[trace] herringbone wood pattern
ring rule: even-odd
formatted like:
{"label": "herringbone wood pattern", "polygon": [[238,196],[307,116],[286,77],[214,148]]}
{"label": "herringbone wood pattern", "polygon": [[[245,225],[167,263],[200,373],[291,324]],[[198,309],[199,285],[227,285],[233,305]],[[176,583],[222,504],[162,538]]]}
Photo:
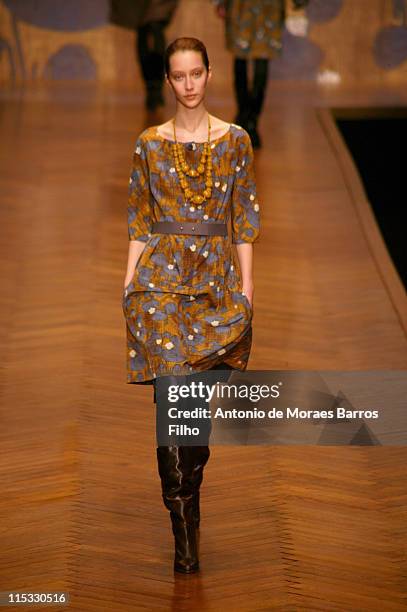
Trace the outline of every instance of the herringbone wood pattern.
{"label": "herringbone wood pattern", "polygon": [[[174,610],[250,610],[393,611],[406,609],[406,448],[280,447],[213,447],[202,487],[201,574],[191,577],[172,575],[172,537],[168,515],[162,504],[155,458],[154,415],[151,387],[125,385],[125,340],[121,296],[127,250],[126,195],[131,150],[142,124],[141,96],[131,91],[97,90],[85,85],[4,93],[1,103],[2,280],[1,457],[1,590],[70,591],[71,603],[66,609],[81,611]],[[367,104],[381,92],[338,90],[330,94],[312,88],[273,83],[261,125],[265,146],[255,157],[262,214],[262,241],[256,246],[255,268],[256,281],[252,369],[405,369],[406,339],[400,300],[396,305],[371,246],[340,163],[340,153],[320,122],[314,106]],[[232,120],[233,107],[222,99],[207,100],[211,112]],[[398,104],[405,92],[397,91]]]}

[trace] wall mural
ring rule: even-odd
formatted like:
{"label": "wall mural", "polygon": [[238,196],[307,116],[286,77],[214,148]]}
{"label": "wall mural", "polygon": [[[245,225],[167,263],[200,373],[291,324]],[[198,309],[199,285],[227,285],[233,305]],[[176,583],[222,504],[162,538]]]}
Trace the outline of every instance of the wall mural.
{"label": "wall mural", "polygon": [[72,0],[61,2],[55,2],[55,0],[3,0],[4,4],[17,20],[23,21],[36,26],[50,30],[69,31],[81,31],[104,25],[108,22],[108,15],[109,5],[108,0]]}
{"label": "wall mural", "polygon": [[0,54],[7,53],[10,64],[10,72],[12,80],[17,77],[17,65],[23,79],[28,77],[35,78],[42,77],[48,79],[95,79],[97,75],[97,65],[96,60],[92,58],[90,50],[83,44],[61,44],[60,48],[50,56],[42,74],[37,74],[37,67],[34,62],[30,75],[28,74],[26,58],[24,56],[19,25],[22,22],[52,31],[69,32],[85,31],[108,24],[109,6],[108,0],[71,0],[57,3],[53,0],[2,0],[10,15],[14,40],[6,40],[0,37]]}
{"label": "wall mural", "polygon": [[[109,24],[109,0],[66,0],[60,3],[53,0],[0,0],[0,79],[8,81],[31,79],[74,79],[93,80],[101,78],[100,72],[105,60],[103,40],[95,44],[95,36],[103,37],[113,45],[113,28],[122,29]],[[295,36],[283,29],[283,54],[270,63],[270,77],[276,79],[294,79],[315,80],[324,62],[327,48],[331,41],[330,37],[321,33],[326,24],[333,28],[337,22],[344,31],[343,14],[346,7],[348,19],[354,5],[361,13],[361,7],[353,4],[362,0],[311,0],[305,12],[310,23],[306,37]],[[371,6],[378,26],[367,43],[371,46],[365,50],[378,70],[388,71],[396,69],[407,61],[407,0],[371,0],[369,4],[364,1],[365,12],[369,14]],[[182,0],[178,13],[204,6],[206,0],[196,1],[192,9],[192,0]],[[364,28],[363,21],[351,18],[352,27]],[[47,56],[39,58],[35,55],[38,49],[46,50]],[[387,16],[382,18],[381,6],[383,1],[387,7]],[[46,40],[46,44],[36,44],[36,36]],[[119,47],[119,54],[129,52],[128,46],[123,49]],[[27,44],[27,27],[31,27],[29,44]],[[350,39],[357,40],[357,32],[353,31]],[[114,77],[117,73],[113,65],[111,73]],[[405,67],[400,73],[406,79]],[[178,35],[176,23],[173,30]],[[313,40],[313,30],[318,41]],[[349,32],[344,32],[344,36],[350,36]],[[351,71],[353,64],[348,61]]]}
{"label": "wall mural", "polygon": [[344,0],[312,0],[307,8],[307,16],[311,21],[316,23],[329,21],[337,17],[341,10],[343,5]]}
{"label": "wall mural", "polygon": [[393,23],[379,30],[374,40],[373,49],[374,58],[378,66],[384,69],[391,69],[401,65],[407,58],[407,0],[393,0]]}
{"label": "wall mural", "polygon": [[283,52],[279,58],[273,59],[270,65],[270,74],[271,78],[280,79],[294,79],[298,78],[311,80],[315,80],[324,56],[324,53],[320,46],[311,41],[309,36],[313,23],[321,23],[329,21],[333,19],[338,15],[342,8],[343,0],[311,0],[305,11],[309,24],[308,36],[303,38],[293,35],[284,28],[282,38]]}

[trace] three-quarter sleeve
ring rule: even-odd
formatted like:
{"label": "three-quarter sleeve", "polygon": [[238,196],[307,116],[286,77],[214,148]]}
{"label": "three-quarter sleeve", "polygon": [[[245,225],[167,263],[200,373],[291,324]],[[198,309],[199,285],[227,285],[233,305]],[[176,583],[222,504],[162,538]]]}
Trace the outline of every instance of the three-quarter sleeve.
{"label": "three-quarter sleeve", "polygon": [[128,191],[128,232],[129,240],[137,240],[147,242],[151,232],[152,224],[151,195],[149,179],[149,173],[146,146],[140,135],[137,140],[133,154],[133,159]]}
{"label": "three-quarter sleeve", "polygon": [[239,140],[237,162],[234,169],[235,173],[234,184],[232,194],[231,214],[232,228],[232,241],[234,244],[249,243],[253,243],[258,240],[260,231],[260,221],[259,204],[257,199],[253,149],[249,134],[244,130],[243,135]]}

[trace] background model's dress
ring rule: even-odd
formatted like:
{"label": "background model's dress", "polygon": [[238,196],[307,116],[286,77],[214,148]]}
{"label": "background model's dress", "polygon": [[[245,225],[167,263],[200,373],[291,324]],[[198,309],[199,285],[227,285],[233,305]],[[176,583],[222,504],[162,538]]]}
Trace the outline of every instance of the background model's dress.
{"label": "background model's dress", "polygon": [[[252,147],[248,132],[233,123],[226,134],[212,141],[213,177],[212,198],[201,205],[186,204],[175,167],[171,141],[160,135],[154,125],[141,133],[136,142],[129,188],[128,211],[128,239],[147,242],[138,261],[131,281],[123,292],[123,309],[127,325],[127,383],[147,383],[159,376],[182,375],[211,368],[222,362],[242,371],[246,368],[251,347],[253,311],[246,296],[242,294],[241,278],[232,243],[256,242],[259,235],[259,205],[257,200]],[[152,233],[152,221],[227,222],[230,216],[231,222],[229,236],[208,236]],[[186,161],[196,167],[202,151],[203,143],[183,143]],[[203,193],[205,179],[187,179],[195,193]]]}
{"label": "background model's dress", "polygon": [[225,30],[227,47],[236,57],[245,58],[265,58],[272,59],[281,55],[282,49],[282,39],[284,23],[287,16],[305,14],[302,10],[307,4],[309,0],[213,0],[214,4],[225,6],[226,10]]}

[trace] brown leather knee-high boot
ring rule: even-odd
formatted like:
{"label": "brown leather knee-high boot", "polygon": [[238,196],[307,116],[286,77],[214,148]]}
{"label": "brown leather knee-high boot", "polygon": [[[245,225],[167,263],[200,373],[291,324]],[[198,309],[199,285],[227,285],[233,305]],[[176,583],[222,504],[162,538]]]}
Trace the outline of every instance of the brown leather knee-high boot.
{"label": "brown leather knee-high boot", "polygon": [[[193,512],[195,524],[198,530],[200,524],[200,488],[203,478],[203,474],[204,468],[210,456],[210,451],[209,446],[205,445],[191,447],[194,459],[194,468],[192,474],[192,481],[194,493],[193,498]],[[209,444],[211,429],[211,425],[210,421],[201,420],[199,424],[202,439],[205,439]],[[211,368],[211,370],[222,370],[229,371],[234,369],[233,366],[228,365],[227,363],[222,362]],[[230,375],[227,371],[223,376],[219,375],[218,380],[227,380]],[[203,402],[202,406],[203,408],[208,407]],[[202,377],[204,373],[200,372],[199,376]]]}
{"label": "brown leather knee-high boot", "polygon": [[193,515],[196,527],[199,528],[200,524],[200,488],[203,478],[203,472],[210,455],[210,450],[208,446],[195,446],[191,447],[194,459],[194,466],[192,474],[193,496]]}
{"label": "brown leather knee-high boot", "polygon": [[158,446],[157,451],[158,469],[161,480],[163,501],[170,513],[172,528],[175,539],[175,547],[174,570],[183,573],[192,573],[199,570],[197,531],[194,519],[194,484],[197,480],[197,473],[194,469],[194,447],[182,446]]}

